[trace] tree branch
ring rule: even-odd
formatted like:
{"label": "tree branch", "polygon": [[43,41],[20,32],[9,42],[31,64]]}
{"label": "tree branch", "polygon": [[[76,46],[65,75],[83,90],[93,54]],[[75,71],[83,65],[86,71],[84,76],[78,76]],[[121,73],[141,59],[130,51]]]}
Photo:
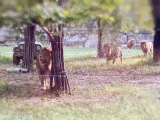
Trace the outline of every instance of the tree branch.
{"label": "tree branch", "polygon": [[37,25],[39,25],[48,35],[53,41],[54,39],[54,38],[46,27],[42,25],[37,23]]}

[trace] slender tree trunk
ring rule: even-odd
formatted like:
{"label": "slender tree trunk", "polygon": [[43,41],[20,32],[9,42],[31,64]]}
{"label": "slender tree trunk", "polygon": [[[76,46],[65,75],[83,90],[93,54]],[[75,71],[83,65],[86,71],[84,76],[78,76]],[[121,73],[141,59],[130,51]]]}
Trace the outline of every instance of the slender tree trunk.
{"label": "slender tree trunk", "polygon": [[100,20],[99,18],[97,22],[98,30],[98,40],[97,53],[98,53],[97,56],[98,58],[102,58],[103,57],[102,44],[102,31],[100,25],[101,18]]}
{"label": "slender tree trunk", "polygon": [[[58,96],[64,92],[70,94],[71,94],[70,89],[70,88],[66,72],[64,66],[64,61],[63,44],[63,36],[64,38],[63,31],[63,25],[58,24],[58,31],[55,30],[57,30],[56,27],[54,31],[53,31],[52,25],[50,30],[49,30],[40,24],[35,20],[31,20],[33,21],[39,25],[48,35],[50,39],[52,50],[52,62],[50,78],[50,90],[55,92]],[[58,5],[64,8],[66,8],[67,2],[67,0],[58,0]],[[55,33],[53,32],[57,32],[57,35],[53,34]],[[54,79],[54,87],[53,84],[53,77]]]}
{"label": "slender tree trunk", "polygon": [[[71,94],[70,92],[70,88],[68,80],[64,66],[64,61],[63,44],[63,34],[62,29],[63,29],[61,25],[59,25],[59,33],[61,34],[57,35],[54,35],[52,39],[51,37],[52,54],[52,64],[50,80],[50,89],[55,91],[57,95],[59,95],[64,91],[66,93]],[[54,84],[55,84],[53,88],[53,76],[54,78]]]}
{"label": "slender tree trunk", "polygon": [[[50,29],[51,30],[49,30],[40,24],[39,25],[37,21],[34,22],[37,23],[48,35],[50,39],[52,50],[52,62],[50,78],[50,89],[51,91],[55,91],[55,92],[58,96],[64,92],[70,94],[71,94],[70,89],[70,88],[67,76],[64,65],[64,61],[63,44],[63,25],[58,25],[58,31],[56,31],[57,29],[55,28],[54,32],[52,27],[52,25]],[[53,35],[54,33],[55,32],[59,33],[57,35]],[[53,84],[53,77],[54,79],[54,87]],[[59,1],[57,2],[61,2],[61,0],[57,0]],[[60,6],[63,3],[59,3]],[[65,0],[62,0],[63,1]]]}
{"label": "slender tree trunk", "polygon": [[152,13],[154,20],[155,27],[154,30],[155,32],[154,37],[153,48],[154,46],[153,54],[153,58],[154,62],[157,62],[159,60],[160,56],[160,0],[151,0],[152,7],[153,9]]}
{"label": "slender tree trunk", "polygon": [[[53,32],[51,28],[50,31],[43,26],[39,24],[39,25],[48,35],[50,39],[52,50],[52,64],[50,78],[50,89],[51,91],[55,91],[55,92],[58,96],[63,92],[70,94],[71,94],[70,89],[69,81],[68,80],[64,65],[64,61],[63,44],[63,25],[59,25],[58,28],[58,33],[60,34],[56,35],[52,35]],[[53,79],[54,81],[54,87],[53,84]]]}
{"label": "slender tree trunk", "polygon": [[23,62],[22,67],[28,69],[29,72],[33,67],[34,52],[35,40],[35,26],[31,24],[27,26],[24,32],[24,38],[25,42],[24,49]]}
{"label": "slender tree trunk", "polygon": [[[51,38],[52,54],[52,66],[51,71],[50,84],[50,88],[51,90],[55,90],[56,94],[59,95],[64,91],[65,92],[69,94],[71,94],[70,89],[69,83],[68,80],[64,66],[64,61],[63,44],[63,37],[64,39],[63,30],[63,25],[58,25],[58,31],[59,35],[55,35],[52,37]],[[58,5],[64,8],[66,8],[66,6],[67,0],[58,0]],[[53,75],[54,77],[54,84],[55,84],[53,88]]]}

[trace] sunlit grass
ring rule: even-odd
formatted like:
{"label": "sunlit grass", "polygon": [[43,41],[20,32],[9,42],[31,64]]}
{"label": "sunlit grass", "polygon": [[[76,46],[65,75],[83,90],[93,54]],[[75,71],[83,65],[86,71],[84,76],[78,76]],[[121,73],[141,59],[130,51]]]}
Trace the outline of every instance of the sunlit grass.
{"label": "sunlit grass", "polygon": [[0,56],[0,63],[11,63],[12,61],[12,57],[8,56],[10,57],[6,56],[8,57],[4,56]]}
{"label": "sunlit grass", "polygon": [[0,46],[0,63],[11,63],[12,61],[13,51],[13,47],[11,46]]}
{"label": "sunlit grass", "polygon": [[65,47],[64,50],[64,57],[65,61],[69,62],[68,61],[80,60],[84,60],[89,59],[95,57],[96,57],[96,49],[94,48],[83,48],[69,47]]}
{"label": "sunlit grass", "polygon": [[133,49],[122,49],[122,53],[124,58],[128,58],[132,57],[139,56],[143,55],[142,50],[140,48],[137,48]]}
{"label": "sunlit grass", "polygon": [[82,74],[82,72],[86,74],[91,72],[92,74],[93,72],[99,74],[97,73],[102,73],[102,71],[110,70],[124,72],[126,71],[127,72],[131,71],[131,75],[133,70],[134,74],[137,70],[137,74],[147,74],[160,71],[159,63],[154,63],[152,57],[153,56],[144,57],[142,54],[141,56],[137,56],[128,58],[124,58],[122,64],[119,58],[117,58],[115,64],[112,64],[112,60],[111,62],[110,60],[108,64],[106,64],[105,58],[98,59],[96,58],[92,58],[85,60],[81,60],[71,61],[66,63],[67,70],[71,70],[74,73]]}
{"label": "sunlit grass", "polygon": [[[152,60],[152,56],[144,57],[140,49],[131,49],[133,50],[125,49],[123,51],[123,57],[124,59],[122,63],[118,57],[114,66],[111,61],[107,65],[104,58],[96,58],[96,48],[87,48],[65,47],[64,49],[65,65],[69,78],[72,82],[71,76],[74,77],[74,75],[81,75],[82,77],[87,75],[92,77],[84,78],[88,84],[83,83],[83,85],[76,84],[72,85],[71,89],[75,91],[73,99],[71,94],[67,99],[59,97],[60,101],[56,101],[57,98],[49,93],[46,92],[45,95],[40,96],[36,97],[32,97],[35,89],[38,85],[37,84],[38,76],[34,77],[15,73],[11,74],[5,78],[0,78],[0,120],[55,120],[159,120],[160,109],[159,94],[156,89],[147,89],[146,87],[125,83],[123,79],[127,74],[123,74],[128,72],[127,77],[130,75],[144,75],[160,71],[159,63],[155,64]],[[4,60],[10,56],[2,56],[4,61],[8,61],[7,63],[11,61],[12,57],[11,54],[9,60]],[[114,77],[109,76],[123,75],[125,76],[122,78]],[[101,78],[93,76],[106,76]],[[74,97],[78,95],[78,98]],[[96,81],[97,83],[92,83]],[[101,84],[97,82],[98,80]]]}
{"label": "sunlit grass", "polygon": [[[97,56],[97,48],[89,48],[81,47],[83,48],[73,47],[64,47],[64,60],[67,62],[78,60],[85,60],[89,59],[94,58]],[[13,47],[11,46],[1,46],[0,49],[0,54],[1,58],[0,63],[4,58],[4,61],[8,62],[10,62],[5,59],[7,58],[11,60],[9,61],[11,61],[13,54]],[[140,56],[142,53],[140,49],[132,49],[134,50],[127,49],[123,49],[123,57],[126,58],[138,56]]]}
{"label": "sunlit grass", "polygon": [[[74,101],[64,101],[60,103],[55,103],[51,101],[38,102],[38,103],[33,100],[33,103],[30,103],[17,100],[13,99],[12,100],[2,99],[0,102],[0,119],[15,120],[25,119],[29,120],[33,119],[44,120],[54,119],[59,120],[70,120],[74,119],[81,120],[87,119],[88,120],[102,120],[106,119],[131,120],[144,120],[149,119],[158,120],[159,118],[160,110],[159,112],[160,107],[160,103],[157,100],[158,95],[159,94],[154,91],[150,91],[145,88],[136,86],[127,85],[124,85],[120,86],[108,86],[104,87],[103,92],[105,99],[97,101],[91,100],[89,99],[85,101],[86,100]],[[100,90],[98,93],[96,90],[89,89],[88,94],[92,96],[90,97],[95,97],[95,100],[96,100],[97,93],[101,94]]]}
{"label": "sunlit grass", "polygon": [[0,56],[12,57],[13,53],[13,46],[0,46]]}

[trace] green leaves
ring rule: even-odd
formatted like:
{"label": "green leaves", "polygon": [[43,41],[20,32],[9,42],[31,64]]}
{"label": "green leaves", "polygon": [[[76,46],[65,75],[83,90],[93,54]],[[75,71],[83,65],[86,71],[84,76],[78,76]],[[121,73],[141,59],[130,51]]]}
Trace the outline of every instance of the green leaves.
{"label": "green leaves", "polygon": [[[123,29],[128,31],[131,30],[135,30],[137,28],[149,30],[151,31],[152,29],[153,24],[152,20],[151,11],[151,6],[149,5],[149,1],[147,0],[141,1],[143,0],[125,0],[125,1],[120,7],[120,11],[119,11],[122,16],[123,16],[122,25]],[[148,22],[149,21],[151,22]]]}
{"label": "green leaves", "polygon": [[[1,26],[4,22],[3,18],[4,19],[10,23],[16,24],[18,26],[22,26],[27,24],[33,22],[33,21],[38,23],[44,25],[48,24],[49,22],[58,23],[68,23],[80,21],[82,20],[93,19],[101,18],[105,21],[113,21],[114,19],[112,15],[111,17],[111,14],[115,8],[116,5],[120,4],[123,0],[98,0],[100,1],[94,0],[68,0],[67,6],[68,5],[66,9],[64,9],[61,7],[57,5],[56,0],[50,1],[52,0],[44,0],[46,1],[40,0],[26,0],[19,0],[8,2],[3,0],[2,2],[1,0],[2,5],[8,6],[7,9],[8,7],[7,11],[5,8],[1,7],[0,10],[6,10],[5,13],[6,13],[6,17],[0,16],[1,20],[0,21]],[[8,11],[12,11],[16,16],[8,16]]]}

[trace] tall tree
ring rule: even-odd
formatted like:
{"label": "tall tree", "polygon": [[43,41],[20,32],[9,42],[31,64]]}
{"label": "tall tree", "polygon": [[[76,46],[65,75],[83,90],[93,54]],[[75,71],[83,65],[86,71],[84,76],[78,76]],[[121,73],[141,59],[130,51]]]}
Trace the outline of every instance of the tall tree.
{"label": "tall tree", "polygon": [[102,31],[101,24],[101,20],[100,17],[97,21],[98,33],[98,39],[97,52],[97,56],[98,58],[102,58],[103,56],[102,43]]}
{"label": "tall tree", "polygon": [[114,21],[114,17],[113,17],[112,13],[115,9],[117,5],[121,4],[124,0],[97,0],[99,1],[95,0],[75,0],[77,1],[72,1],[74,5],[73,7],[73,9],[75,5],[77,10],[77,7],[80,11],[80,14],[78,15],[82,15],[85,18],[87,18],[91,20],[91,19],[96,21],[97,22],[98,34],[98,38],[97,53],[97,57],[101,58],[102,56],[103,58],[102,43],[103,27],[105,27],[101,24],[103,24],[103,21],[107,22],[111,23],[110,22]]}
{"label": "tall tree", "polygon": [[33,67],[34,54],[35,50],[34,52],[35,48],[34,49],[35,44],[35,25],[30,24],[28,25],[27,26],[24,31],[24,35],[25,45],[24,50],[25,48],[24,52],[25,50],[23,57],[23,61],[22,66],[23,68],[27,68],[29,72]]}
{"label": "tall tree", "polygon": [[160,0],[151,0],[151,4],[153,9],[152,13],[153,15],[155,27],[154,30],[155,31],[154,38],[154,43],[153,41],[154,49],[153,55],[153,59],[156,63],[160,58]]}
{"label": "tall tree", "polygon": [[[25,26],[25,44],[26,42],[25,48],[24,61],[23,66],[29,69],[30,69],[30,65],[32,65],[33,60],[32,62],[33,53],[32,55],[35,39],[34,34],[35,26],[36,23],[38,25],[49,35],[52,46],[52,66],[51,73],[50,88],[51,90],[55,90],[58,95],[63,91],[70,94],[70,89],[69,84],[64,66],[63,49],[63,43],[62,45],[63,37],[63,25],[64,21],[61,18],[65,16],[60,16],[60,13],[57,11],[63,11],[63,8],[59,7],[56,2],[44,1],[34,1],[30,0],[28,1],[22,0],[19,0],[15,1],[11,4],[5,4],[11,8],[5,11],[4,10],[4,15],[2,16],[6,21],[5,23],[3,20],[3,24],[8,24],[12,23],[13,27],[18,27]],[[52,24],[56,25],[52,28],[53,31],[48,30],[47,25]],[[56,86],[52,87],[53,79],[54,78],[55,85]],[[65,2],[62,2],[59,0],[58,3],[60,5]],[[14,18],[13,21],[9,18]],[[9,13],[11,10],[12,14]],[[45,10],[43,9],[46,8]]]}
{"label": "tall tree", "polygon": [[[52,30],[49,32],[53,32],[54,31],[58,33],[58,34],[52,36],[54,37],[50,37],[51,44],[52,48],[52,65],[51,69],[50,84],[50,89],[53,90],[55,89],[56,94],[60,95],[62,91],[64,91],[70,94],[70,88],[68,80],[65,69],[64,64],[64,58],[63,45],[64,35],[63,30],[64,24],[58,24],[58,29],[54,28],[49,29]],[[58,0],[58,5],[64,8],[68,7],[66,6],[67,0]],[[54,87],[52,87],[53,85],[53,76],[55,76],[54,79],[54,85],[55,83]]]}
{"label": "tall tree", "polygon": [[[99,19],[108,21],[112,21],[113,19],[110,13],[114,10],[115,6],[115,5],[119,4],[124,0],[98,0],[100,1],[95,0],[89,1],[91,0],[68,0],[68,7],[67,9],[57,5],[61,5],[61,3],[65,3],[65,0],[32,0],[19,0],[11,1],[1,0],[1,9],[3,10],[3,14],[0,15],[1,20],[0,18],[1,23],[10,25],[11,23],[13,27],[18,28],[22,27],[22,26],[26,27],[27,25],[32,24],[32,25],[37,24],[47,33],[51,40],[52,48],[55,51],[51,54],[53,55],[52,59],[53,63],[52,67],[52,71],[51,76],[52,74],[56,84],[53,88],[52,85],[52,79],[51,77],[50,88],[55,90],[58,95],[63,90],[67,92],[68,93],[70,93],[68,81],[66,75],[66,73],[64,69],[63,50],[63,41],[63,28],[65,23],[77,22],[81,20],[91,19],[95,20],[99,20]],[[51,23],[52,25],[52,31],[49,30],[48,27]],[[58,78],[60,77],[64,76],[63,77],[65,78]],[[100,46],[101,48],[101,43]]]}

